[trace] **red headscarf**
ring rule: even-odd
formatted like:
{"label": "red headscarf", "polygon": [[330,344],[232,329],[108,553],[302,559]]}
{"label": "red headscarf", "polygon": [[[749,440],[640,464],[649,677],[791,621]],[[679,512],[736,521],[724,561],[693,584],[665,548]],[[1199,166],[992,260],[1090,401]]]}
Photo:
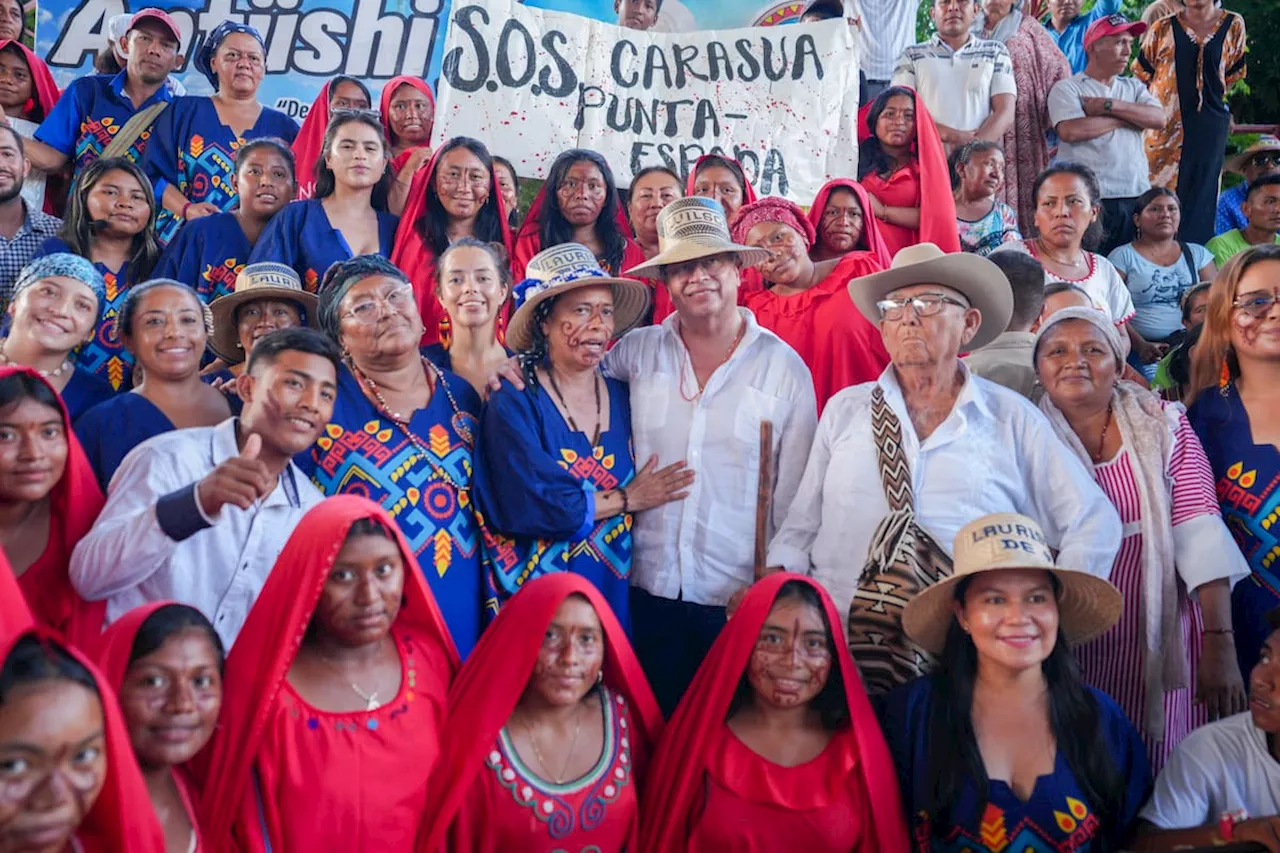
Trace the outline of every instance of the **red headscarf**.
{"label": "red headscarf", "polygon": [[724,161],[736,165],[743,175],[743,206],[757,201],[757,194],[749,179],[746,178],[745,171],[740,161],[724,155],[708,154],[698,158],[689,173],[686,182],[686,195],[691,196],[695,195],[697,175],[706,162],[710,160]]}
{"label": "red headscarf", "polygon": [[[429,649],[424,664],[434,665],[443,660],[449,669],[445,681],[451,680],[458,667],[458,654],[408,542],[391,516],[380,506],[355,494],[331,497],[309,510],[297,525],[277,561],[227,659],[223,693],[235,701],[224,706],[217,732],[198,760],[197,775],[202,780],[201,825],[215,852],[228,849],[233,825],[240,821],[257,828],[260,814],[250,781],[264,732],[275,709],[277,698],[313,615],[331,569],[355,521],[373,519],[394,535],[405,566],[404,603],[395,624],[414,626]],[[269,777],[268,768],[258,767],[261,791],[268,796],[278,781]]]}
{"label": "red headscarf", "polygon": [[[434,153],[426,168],[419,170],[413,177],[406,204],[400,218],[390,259],[411,281],[424,325],[423,345],[434,344],[440,340],[444,329],[448,328],[449,319],[436,294],[436,253],[423,239],[418,223],[427,211],[429,189],[434,185],[435,173],[441,157],[450,146],[447,142]],[[509,260],[513,252],[513,241],[495,169],[491,168],[489,198],[496,206],[501,229],[501,239]],[[504,324],[505,316],[500,316],[499,323]]]}
{"label": "red headscarf", "polygon": [[[472,652],[450,691],[449,714],[441,737],[442,751],[430,780],[428,800],[435,808],[425,816],[416,847],[418,853],[445,853],[450,826],[456,824],[454,836],[458,851],[478,848],[483,832],[467,814],[467,795],[499,733],[514,711],[533,671],[545,633],[559,606],[572,594],[582,595],[590,602],[600,620],[606,638],[603,683],[626,698],[632,713],[632,746],[638,778],[644,770],[645,758],[651,754],[662,725],[661,713],[625,633],[605,599],[588,580],[568,572],[546,575],[527,584],[505,605]],[[458,840],[458,829],[479,829],[476,841]],[[633,841],[627,849],[636,849]]]}
{"label": "red headscarf", "polygon": [[[432,107],[433,113],[435,108],[435,97],[429,85],[421,78],[409,75],[394,77],[383,87],[380,100],[380,116],[388,142],[394,145],[394,138],[390,120],[390,113],[391,101],[394,94],[402,85],[410,85],[426,96]],[[405,164],[413,151],[430,143],[426,143],[422,145],[414,146],[403,151],[392,159],[391,165],[393,173],[398,174]]]}
{"label": "red headscarf", "polygon": [[[165,853],[164,836],[136,761],[115,693],[109,683],[84,654],[73,646],[63,646],[94,678],[104,711],[107,760],[105,781],[98,798],[74,835],[88,853]],[[45,629],[35,625],[35,620],[23,604],[10,567],[0,553],[0,666],[6,661],[17,642],[32,632],[43,640],[62,644],[61,640]]]}
{"label": "red headscarf", "polygon": [[313,196],[315,185],[315,166],[323,146],[323,140],[330,120],[329,97],[331,81],[326,81],[312,105],[292,145],[292,149],[295,157],[295,173],[298,199],[308,199]]}
{"label": "red headscarf", "polygon": [[[71,585],[68,569],[74,547],[89,531],[103,507],[104,499],[93,469],[73,431],[68,411],[58,395],[67,446],[67,457],[63,475],[50,492],[50,525],[48,542],[41,556],[18,578],[18,582],[38,623],[64,636],[68,642],[83,649],[92,650],[102,631],[105,620],[105,601],[85,602]],[[0,366],[0,381],[21,372],[53,389],[46,379],[28,366]]]}
{"label": "red headscarf", "polygon": [[[946,151],[930,113],[916,93],[907,87],[899,87],[911,92],[915,105],[916,138],[911,147],[918,160],[921,205],[917,242],[931,242],[946,252],[961,252],[951,182],[951,174]],[[868,123],[874,100],[859,110],[858,135],[860,143],[870,138],[873,130]]]}
{"label": "red headscarf", "polygon": [[844,685],[857,761],[855,770],[863,775],[871,800],[865,848],[880,853],[907,853],[909,838],[891,756],[845,641],[841,616],[826,590],[810,578],[787,573],[775,573],[754,584],[704,660],[667,727],[646,782],[644,807],[648,816],[642,827],[640,849],[648,853],[684,853],[693,808],[704,791],[706,771],[739,683],[751,657],[761,629],[783,584],[792,581],[804,583],[816,590],[822,599]]}
{"label": "red headscarf", "polygon": [[850,178],[837,178],[828,182],[819,190],[808,213],[809,220],[821,241],[821,224],[823,213],[832,192],[837,189],[847,189],[854,193],[863,211],[863,229],[862,240],[869,247],[867,251],[874,255],[882,269],[888,269],[891,263],[892,257],[879,229],[879,220],[875,217],[868,193],[860,183]]}
{"label": "red headscarf", "polygon": [[[37,124],[42,123],[48,116],[60,97],[61,93],[46,63],[20,41],[8,40],[0,40],[0,51],[11,44],[20,50],[28,65],[31,75],[33,87],[33,98],[24,106],[24,113],[29,120]],[[43,212],[60,216],[67,189],[65,180],[56,172],[46,178],[46,193]]]}

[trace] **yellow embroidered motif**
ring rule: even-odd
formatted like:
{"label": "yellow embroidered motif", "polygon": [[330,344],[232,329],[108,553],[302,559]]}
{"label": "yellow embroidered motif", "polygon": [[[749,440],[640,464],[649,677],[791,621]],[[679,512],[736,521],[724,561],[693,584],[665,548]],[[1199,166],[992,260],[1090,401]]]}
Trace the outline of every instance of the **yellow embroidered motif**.
{"label": "yellow embroidered motif", "polygon": [[435,568],[439,577],[443,578],[448,570],[451,560],[452,545],[450,536],[447,531],[439,529],[434,536],[434,556],[433,560]]}

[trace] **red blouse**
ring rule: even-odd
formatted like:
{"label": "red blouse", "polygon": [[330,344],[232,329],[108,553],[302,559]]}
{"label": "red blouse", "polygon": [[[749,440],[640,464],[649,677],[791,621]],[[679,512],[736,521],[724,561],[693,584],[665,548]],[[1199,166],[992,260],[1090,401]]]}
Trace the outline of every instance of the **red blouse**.
{"label": "red blouse", "polygon": [[[921,208],[921,186],[919,161],[914,159],[907,165],[897,170],[886,178],[875,172],[867,174],[861,181],[866,190],[887,207]],[[904,247],[915,245],[920,242],[920,231],[881,220],[877,225],[892,257]]]}

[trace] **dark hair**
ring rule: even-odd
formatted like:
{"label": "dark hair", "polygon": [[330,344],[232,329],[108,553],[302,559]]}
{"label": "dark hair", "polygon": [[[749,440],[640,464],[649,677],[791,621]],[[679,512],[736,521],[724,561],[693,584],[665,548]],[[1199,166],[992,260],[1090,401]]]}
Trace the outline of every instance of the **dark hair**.
{"label": "dark hair", "polygon": [[275,137],[259,137],[246,142],[236,152],[233,172],[237,175],[251,154],[260,149],[270,149],[281,157],[287,165],[292,181],[296,186],[296,159],[292,148],[282,139]]}
{"label": "dark hair", "polygon": [[18,149],[21,156],[25,157],[25,144],[21,135],[13,128],[7,124],[1,124],[0,128],[9,132],[13,138],[15,144]]}
{"label": "dark hair", "polygon": [[370,536],[396,541],[393,533],[378,519],[373,517],[357,518],[350,527],[344,542],[348,542],[357,537]]}
{"label": "dark hair", "polygon": [[601,172],[606,185],[605,202],[593,228],[604,253],[603,264],[610,273],[617,274],[621,273],[627,237],[620,229],[615,215],[621,204],[613,173],[605,159],[597,152],[585,149],[570,149],[559,155],[553,163],[544,186],[544,201],[541,213],[540,232],[541,247],[548,248],[573,241],[573,227],[564,217],[558,202],[558,189],[570,168],[580,162],[589,162]]}
{"label": "dark hair", "polygon": [[[966,786],[973,783],[977,790],[976,813],[980,814],[988,803],[990,782],[978,745],[972,718],[973,696],[978,667],[978,653],[973,641],[952,615],[944,649],[932,678],[933,694],[926,716],[926,745],[928,766],[917,777],[920,807],[937,832],[950,825],[950,810]],[[1120,806],[1124,800],[1125,782],[1111,755],[1111,749],[1103,734],[1099,702],[1082,680],[1078,666],[1060,627],[1054,649],[1041,666],[1048,687],[1049,723],[1059,751],[1099,821],[1099,837],[1105,839],[1122,832]],[[955,585],[955,600],[962,603],[972,576]],[[1061,592],[1056,578],[1050,573],[1056,595]]]}
{"label": "dark hair", "polygon": [[125,68],[119,63],[109,38],[105,49],[100,48],[97,52],[93,63],[93,67],[96,73],[115,75]]}
{"label": "dark hair", "polygon": [[64,223],[57,236],[67,244],[71,252],[92,260],[92,248],[95,226],[88,209],[87,199],[94,186],[108,173],[118,170],[126,172],[140,184],[148,204],[149,213],[145,227],[133,237],[129,259],[129,281],[120,283],[122,287],[148,279],[160,255],[160,249],[155,233],[157,206],[151,182],[139,166],[126,158],[97,159],[83,168],[77,176],[70,192]]}
{"label": "dark hair", "polygon": [[[685,184],[673,169],[663,165],[653,165],[645,168],[634,174],[631,183],[626,192],[626,197],[624,207],[628,215],[628,221],[630,221],[629,205],[637,183],[649,175],[660,173],[665,174],[672,178],[679,190],[681,197],[685,195]],[[632,228],[634,233],[634,222]]]}
{"label": "dark hair", "polygon": [[1066,292],[1076,292],[1086,297],[1092,306],[1094,301],[1091,295],[1079,285],[1072,282],[1060,281],[1055,281],[1044,284],[1044,299]]}
{"label": "dark hair", "polygon": [[994,150],[1003,151],[1002,145],[998,141],[978,139],[960,146],[955,149],[948,158],[949,172],[953,191],[961,185],[960,168],[967,164],[974,155]]}
{"label": "dark hair", "polygon": [[331,103],[339,86],[345,83],[350,83],[355,85],[360,89],[368,103],[373,107],[374,103],[370,91],[364,83],[357,78],[349,75],[337,75],[329,81],[329,102]]}
{"label": "dark hair", "polygon": [[62,645],[57,641],[42,638],[33,633],[28,633],[15,643],[0,669],[0,706],[7,701],[12,691],[22,686],[49,681],[67,681],[85,687],[100,697],[99,689],[93,674]]}
{"label": "dark hair", "polygon": [[716,167],[725,168],[733,174],[737,182],[745,203],[747,192],[748,181],[742,166],[738,161],[721,155],[713,154],[703,156],[694,168],[693,179],[696,185],[697,176],[707,169]]}
{"label": "dark hair", "polygon": [[1101,205],[1102,192],[1099,180],[1095,172],[1088,167],[1081,164],[1069,162],[1061,162],[1048,167],[1037,176],[1033,184],[1032,193],[1033,202],[1038,206],[1042,187],[1050,178],[1060,175],[1073,175],[1079,178],[1084,184],[1089,195],[1091,206],[1098,210],[1098,217],[1087,229],[1081,240],[1082,249],[1090,252],[1100,246],[1104,232]]}
{"label": "dark hair", "polygon": [[893,162],[884,151],[876,132],[878,121],[891,98],[902,96],[910,98],[918,112],[919,108],[915,93],[910,89],[899,86],[891,86],[883,91],[873,100],[867,115],[868,138],[859,144],[858,178],[859,182],[868,174],[876,173],[887,175],[893,167]]}
{"label": "dark hair", "polygon": [[[509,172],[512,179],[513,188],[517,195],[517,202],[520,185],[520,180],[514,166],[511,161],[504,157],[497,155],[491,155],[494,166],[504,166]],[[510,227],[514,228],[519,218],[519,208],[506,211],[508,223]]]}
{"label": "dark hair", "polygon": [[126,295],[117,319],[117,323],[122,336],[132,336],[134,327],[133,323],[140,303],[147,294],[161,288],[174,288],[184,291],[189,294],[203,315],[205,310],[205,306],[194,289],[182,282],[173,279],[163,278],[158,278],[145,281],[130,288]]}
{"label": "dark hair", "polygon": [[1190,320],[1191,309],[1194,297],[1201,293],[1207,293],[1213,283],[1210,281],[1200,281],[1184,291],[1180,298],[1180,304],[1182,319],[1184,323]]}
{"label": "dark hair", "polygon": [[1275,607],[1268,611],[1264,616],[1269,628],[1273,631],[1280,631],[1280,607]]}
{"label": "dark hair", "polygon": [[323,357],[333,364],[336,373],[340,368],[341,355],[337,345],[326,336],[317,330],[305,327],[290,327],[269,332],[257,341],[247,359],[246,373],[252,374],[259,365],[269,365],[275,362],[279,355],[288,351],[299,352]]}
{"label": "dark hair", "polygon": [[[1204,322],[1196,324],[1187,330],[1181,341],[1171,352],[1168,358],[1168,376],[1175,382],[1177,390],[1190,385],[1192,377],[1191,350],[1199,341],[1204,328]],[[1187,312],[1184,307],[1184,319]]]}
{"label": "dark hair", "polygon": [[524,383],[531,388],[538,388],[540,384],[536,372],[536,367],[547,365],[549,357],[549,342],[541,326],[548,320],[558,296],[552,296],[535,305],[529,324],[530,344],[529,349],[516,354]]}
{"label": "dark hair", "polygon": [[1280,185],[1280,174],[1267,174],[1256,179],[1248,185],[1246,192],[1246,202],[1250,200],[1254,193],[1268,186],[1273,186]]}
{"label": "dark hair", "polygon": [[0,379],[0,410],[29,398],[52,408],[66,417],[63,400],[45,382],[22,371],[18,371]]}
{"label": "dark hair", "polygon": [[1045,282],[1043,265],[1034,257],[1018,252],[1009,251],[992,253],[987,259],[997,266],[1009,281],[1013,298],[1013,311],[1007,328],[1013,330],[1022,330],[1030,328],[1042,310],[1045,297]]}
{"label": "dark hair", "polygon": [[414,225],[426,245],[439,257],[449,246],[448,227],[449,217],[436,190],[436,172],[445,155],[460,148],[465,149],[479,159],[490,174],[490,187],[489,196],[476,214],[474,229],[475,237],[483,242],[501,242],[503,238],[502,222],[499,213],[499,194],[495,191],[496,179],[493,174],[494,162],[486,146],[478,140],[468,137],[453,137],[435,153],[435,168],[429,176],[425,190],[426,202],[423,212]]}
{"label": "dark hair", "polygon": [[225,661],[225,651],[220,637],[208,619],[198,610],[190,606],[181,604],[169,604],[159,608],[146,619],[136,632],[127,666],[132,666],[136,661],[159,650],[171,636],[189,629],[198,630],[204,634],[214,649],[220,673],[224,671]]}
{"label": "dark hair", "polygon": [[435,269],[436,287],[440,288],[440,276],[447,256],[456,250],[464,248],[474,248],[479,249],[487,253],[497,269],[501,283],[510,289],[513,283],[508,258],[505,248],[501,242],[485,242],[472,237],[463,237],[449,245],[437,258]]}
{"label": "dark hair", "polygon": [[387,210],[387,196],[394,177],[390,164],[390,148],[385,131],[379,119],[371,112],[354,110],[337,110],[332,113],[314,169],[315,178],[314,199],[323,199],[334,193],[336,185],[336,176],[326,163],[326,156],[330,153],[339,129],[350,123],[359,123],[376,131],[386,158],[383,174],[373,189],[371,203],[376,210],[383,211]]}
{"label": "dark hair", "polygon": [[1134,207],[1134,217],[1135,221],[1146,208],[1159,198],[1164,197],[1168,197],[1173,199],[1178,202],[1180,207],[1180,201],[1174,191],[1162,186],[1157,186],[1149,189],[1143,193],[1136,199]]}

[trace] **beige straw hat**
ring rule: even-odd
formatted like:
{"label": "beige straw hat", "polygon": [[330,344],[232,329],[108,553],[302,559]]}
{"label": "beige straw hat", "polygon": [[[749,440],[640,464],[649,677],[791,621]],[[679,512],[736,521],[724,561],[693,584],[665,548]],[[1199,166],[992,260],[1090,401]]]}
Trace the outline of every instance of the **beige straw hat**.
{"label": "beige straw hat", "polygon": [[1225,171],[1243,175],[1245,167],[1254,156],[1260,153],[1273,152],[1280,153],[1280,139],[1271,135],[1263,135],[1254,143],[1244,150],[1226,160],[1224,166]]}
{"label": "beige straw hat", "polygon": [[660,252],[645,263],[626,271],[626,275],[640,278],[661,279],[661,266],[680,263],[726,253],[736,253],[745,266],[753,266],[769,258],[768,250],[736,244],[732,239],[723,207],[713,199],[701,197],[686,197],[672,202],[659,212],[656,223]]}
{"label": "beige straw hat", "polygon": [[209,342],[210,348],[228,364],[240,363],[247,355],[240,347],[235,314],[238,308],[247,302],[270,299],[297,303],[304,313],[307,326],[313,324],[318,305],[318,296],[305,290],[295,270],[287,265],[273,262],[263,262],[247,265],[238,273],[233,292],[216,298],[210,305],[214,331]]}
{"label": "beige straw hat", "polygon": [[514,290],[516,310],[507,326],[506,342],[514,351],[523,352],[532,346],[532,323],[535,310],[539,304],[567,292],[585,287],[610,285],[613,293],[615,327],[613,336],[615,340],[643,319],[650,304],[650,287],[641,282],[626,278],[613,277],[601,268],[593,253],[585,246],[575,243],[565,243],[542,251],[533,257],[526,267],[525,278]]}
{"label": "beige straw hat", "polygon": [[941,654],[952,619],[956,587],[964,579],[985,572],[1013,569],[1042,569],[1054,574],[1060,585],[1058,603],[1060,627],[1071,645],[1083,643],[1102,635],[1118,621],[1123,606],[1122,594],[1109,581],[1083,571],[1056,566],[1040,526],[1032,519],[1016,513],[997,513],[980,518],[961,529],[954,540],[954,574],[922,591],[905,606],[902,618],[903,628],[910,639],[932,654]]}

